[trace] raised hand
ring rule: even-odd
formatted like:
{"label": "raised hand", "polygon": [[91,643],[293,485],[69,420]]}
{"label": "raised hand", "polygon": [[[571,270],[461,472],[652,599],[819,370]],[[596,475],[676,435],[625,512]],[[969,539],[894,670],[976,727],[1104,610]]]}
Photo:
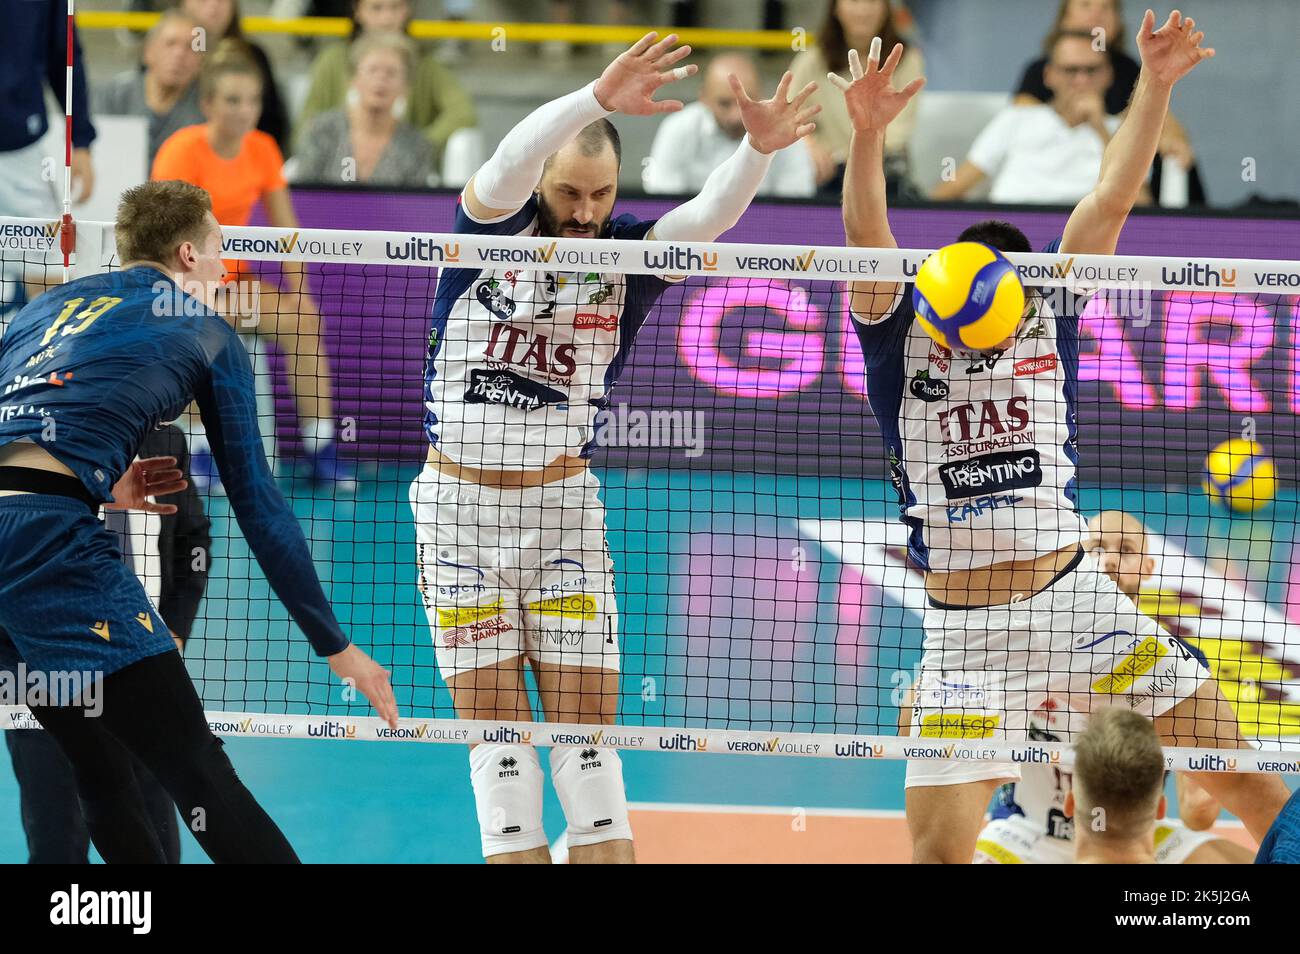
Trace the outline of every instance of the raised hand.
{"label": "raised hand", "polygon": [[793,77],[788,70],[783,76],[772,99],[755,101],[750,98],[737,77],[731,73],[728,78],[731,88],[737,99],[743,124],[755,149],[765,154],[787,147],[815,130],[815,124],[810,120],[822,110],[820,105],[804,109],[804,104],[817,88],[817,83],[809,83],[791,101],[788,96]]}
{"label": "raised hand", "polygon": [[1192,70],[1198,63],[1215,55],[1215,49],[1199,47],[1205,33],[1194,30],[1195,22],[1192,18],[1184,18],[1178,10],[1173,10],[1164,25],[1153,31],[1155,20],[1154,11],[1147,9],[1136,38],[1143,69],[1158,81],[1171,86]]}
{"label": "raised hand", "polygon": [[172,495],[183,490],[189,485],[179,468],[175,457],[158,457],[134,461],[112,489],[114,503],[104,505],[106,509],[124,510],[130,509],[163,515],[174,514],[177,510],[176,505],[150,502],[149,497]]}
{"label": "raised hand", "polygon": [[693,64],[668,69],[691,53],[690,45],[672,49],[678,38],[674,33],[657,42],[657,33],[651,31],[607,66],[595,85],[595,96],[603,108],[631,115],[648,115],[680,111],[684,104],[678,100],[655,101],[652,97],[660,87],[695,74],[698,68]]}
{"label": "raised hand", "polygon": [[843,92],[851,121],[856,131],[883,131],[901,112],[914,95],[924,86],[925,78],[919,77],[900,90],[893,87],[892,78],[903,53],[903,44],[896,44],[883,65],[879,64],[882,41],[878,36],[872,42],[864,71],[857,52],[851,49],[848,54],[851,82],[834,73],[828,74],[829,80]]}

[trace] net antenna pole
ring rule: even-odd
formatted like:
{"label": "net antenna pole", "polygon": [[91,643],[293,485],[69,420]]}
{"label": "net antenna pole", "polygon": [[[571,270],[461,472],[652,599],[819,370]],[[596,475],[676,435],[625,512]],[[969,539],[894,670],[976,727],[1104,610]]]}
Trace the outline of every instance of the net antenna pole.
{"label": "net antenna pole", "polygon": [[74,0],[67,0],[65,104],[65,168],[60,236],[60,245],[63,256],[63,283],[70,281],[70,259],[75,248],[76,231],[71,212],[71,168],[72,146],[74,45]]}

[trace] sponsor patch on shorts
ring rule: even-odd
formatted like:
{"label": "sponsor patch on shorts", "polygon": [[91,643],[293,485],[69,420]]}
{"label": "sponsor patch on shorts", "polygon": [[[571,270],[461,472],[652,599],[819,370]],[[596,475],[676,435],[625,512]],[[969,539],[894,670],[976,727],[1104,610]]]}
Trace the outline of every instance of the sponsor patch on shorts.
{"label": "sponsor patch on shorts", "polygon": [[502,601],[500,597],[488,605],[456,607],[449,609],[438,609],[438,624],[440,628],[461,626],[500,615],[502,611]]}
{"label": "sponsor patch on shorts", "polygon": [[564,596],[543,599],[528,604],[528,609],[537,615],[570,619],[594,620],[599,610],[599,603],[594,596],[584,593],[575,593]]}
{"label": "sponsor patch on shorts", "polygon": [[455,626],[443,630],[444,645],[448,648],[467,646],[482,640],[496,637],[513,630],[513,626],[502,616],[497,616],[490,619],[472,622],[465,625]]}
{"label": "sponsor patch on shorts", "polygon": [[1151,671],[1159,661],[1169,653],[1168,648],[1161,644],[1156,637],[1150,636],[1145,639],[1127,656],[1114,666],[1111,672],[1093,683],[1092,687],[1095,692],[1106,694],[1117,694],[1127,692],[1131,687],[1137,678]]}
{"label": "sponsor patch on shorts", "polygon": [[921,722],[920,738],[966,739],[984,739],[992,736],[1000,723],[1000,715],[990,714],[947,713],[935,713],[922,717]]}
{"label": "sponsor patch on shorts", "polygon": [[1005,847],[990,840],[978,840],[976,847],[976,853],[986,855],[992,863],[1005,864],[1020,864],[1024,863],[1018,856]]}

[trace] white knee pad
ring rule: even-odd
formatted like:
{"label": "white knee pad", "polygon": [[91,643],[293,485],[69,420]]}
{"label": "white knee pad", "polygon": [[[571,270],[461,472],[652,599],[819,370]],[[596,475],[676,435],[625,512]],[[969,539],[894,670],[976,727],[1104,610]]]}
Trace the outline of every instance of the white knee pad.
{"label": "white knee pad", "polygon": [[581,846],[622,839],[632,840],[620,757],[614,749],[590,747],[555,747],[550,756],[553,783],[565,814],[568,826],[568,842],[570,846]]}
{"label": "white knee pad", "polygon": [[543,827],[543,775],[536,750],[533,746],[513,744],[480,744],[470,750],[471,774],[485,857],[537,848],[548,844]]}

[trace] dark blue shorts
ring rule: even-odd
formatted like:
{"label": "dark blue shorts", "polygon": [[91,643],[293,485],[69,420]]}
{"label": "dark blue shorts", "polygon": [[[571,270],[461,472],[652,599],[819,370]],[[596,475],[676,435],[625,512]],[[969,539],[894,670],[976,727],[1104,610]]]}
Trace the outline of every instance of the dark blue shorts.
{"label": "dark blue shorts", "polygon": [[169,632],[139,580],[125,564],[115,538],[84,503],[65,497],[41,494],[0,496],[0,667],[13,670],[21,659],[29,672],[90,672],[103,677],[149,656],[176,649]]}

